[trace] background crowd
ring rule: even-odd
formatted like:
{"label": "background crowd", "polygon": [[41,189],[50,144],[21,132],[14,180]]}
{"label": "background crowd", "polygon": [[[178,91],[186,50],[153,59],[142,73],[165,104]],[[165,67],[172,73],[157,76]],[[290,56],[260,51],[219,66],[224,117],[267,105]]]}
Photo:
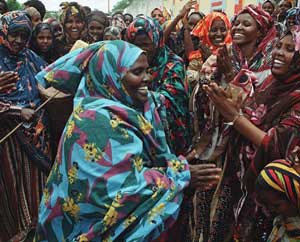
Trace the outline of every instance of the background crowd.
{"label": "background crowd", "polygon": [[46,7],[38,0],[24,2],[24,10],[8,11],[6,1],[0,0],[0,232],[0,241],[85,241],[229,242],[300,241],[300,10],[288,0],[282,0],[277,4],[271,0],[266,0],[260,5],[247,5],[232,19],[220,10],[205,15],[194,10],[197,1],[188,1],[176,17],[172,17],[165,9],[155,8],[149,16],[118,12],[110,16],[103,12],[74,2],[60,3],[60,17],[45,19]]}

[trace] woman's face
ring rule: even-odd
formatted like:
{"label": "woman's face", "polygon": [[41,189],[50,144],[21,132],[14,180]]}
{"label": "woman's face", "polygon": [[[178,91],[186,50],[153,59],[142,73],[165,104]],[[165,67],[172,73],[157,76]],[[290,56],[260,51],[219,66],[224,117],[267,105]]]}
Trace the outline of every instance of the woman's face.
{"label": "woman's face", "polygon": [[233,24],[231,32],[233,42],[239,46],[242,46],[257,42],[257,40],[261,34],[257,23],[253,17],[249,14],[247,13],[243,13],[239,15],[238,15],[236,19]]}
{"label": "woman's face", "polygon": [[134,105],[138,107],[141,107],[147,102],[148,98],[148,84],[147,73],[148,63],[147,58],[145,54],[141,54],[137,60],[133,65],[128,71],[124,77],[122,81],[124,87],[129,95],[133,101]]}
{"label": "woman's face", "polygon": [[77,15],[75,15],[71,16],[71,15],[67,17],[65,24],[65,32],[71,40],[75,42],[75,41],[80,39],[84,29],[84,21]]}
{"label": "woman's face", "polygon": [[201,19],[201,17],[197,14],[191,14],[188,19],[188,24],[191,31],[195,26]]}
{"label": "woman's face", "polygon": [[104,27],[102,24],[97,21],[91,21],[88,25],[88,32],[91,37],[96,41],[102,40],[103,39],[103,35]]}
{"label": "woman's face", "polygon": [[297,216],[297,209],[286,197],[285,199],[285,194],[279,194],[279,192],[274,191],[265,191],[264,189],[263,193],[259,193],[257,198],[258,202],[262,205],[267,208],[267,209],[271,214],[276,216],[280,215],[286,217],[292,217]]}
{"label": "woman's face", "polygon": [[227,29],[224,21],[220,19],[217,19],[213,21],[211,27],[209,31],[209,37],[213,45],[218,46],[219,46],[224,43],[224,41],[226,37],[228,31]]}
{"label": "woman's face", "polygon": [[149,65],[150,64],[151,66],[151,64],[154,59],[154,57],[156,53],[156,49],[154,44],[148,36],[149,35],[143,34],[138,34],[135,38],[133,42],[133,44],[134,44],[145,51],[147,55]]}
{"label": "woman's face", "polygon": [[34,27],[43,21],[41,21],[41,17],[38,13],[37,15],[33,15],[31,18],[31,23],[32,21],[33,28],[36,28]]}
{"label": "woman's face", "polygon": [[287,10],[288,10],[292,7],[290,2],[288,1],[281,1],[278,6],[279,10],[279,14],[282,15],[286,14]]}
{"label": "woman's face", "polygon": [[49,29],[46,29],[41,31],[37,34],[36,39],[38,47],[41,52],[47,52],[50,48],[53,42],[52,35]]}
{"label": "woman's face", "polygon": [[155,19],[161,24],[165,23],[164,22],[164,19],[163,14],[160,10],[156,9],[152,12],[151,17]]}
{"label": "woman's face", "polygon": [[128,27],[133,20],[133,18],[129,15],[124,15],[124,21],[127,27]]}
{"label": "woman's face", "polygon": [[51,25],[53,29],[54,35],[56,39],[61,39],[63,35],[63,31],[62,27],[59,22],[55,21],[54,20],[51,24]]}
{"label": "woman's face", "polygon": [[292,37],[293,36],[289,34],[284,37],[278,41],[273,51],[272,56],[273,61],[272,59],[271,70],[274,76],[280,76],[284,75],[289,72],[291,63],[292,63],[293,57],[295,53],[295,46],[294,41]]}
{"label": "woman's face", "polygon": [[267,12],[272,16],[272,15],[274,11],[274,5],[270,2],[265,2],[262,6],[263,10]]}
{"label": "woman's face", "polygon": [[15,29],[15,30],[8,33],[7,40],[11,48],[10,50],[12,54],[17,54],[25,48],[29,37],[29,32],[22,29]]}

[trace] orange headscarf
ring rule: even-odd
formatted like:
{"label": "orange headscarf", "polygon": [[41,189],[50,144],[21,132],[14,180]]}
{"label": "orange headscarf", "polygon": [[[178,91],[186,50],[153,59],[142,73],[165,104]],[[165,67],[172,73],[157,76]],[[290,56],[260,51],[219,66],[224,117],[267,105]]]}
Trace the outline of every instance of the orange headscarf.
{"label": "orange headscarf", "polygon": [[198,22],[198,23],[194,28],[192,31],[192,35],[197,36],[201,41],[204,44],[209,48],[210,48],[214,55],[218,48],[215,44],[214,46],[209,37],[209,32],[211,27],[214,20],[218,20],[219,19],[223,20],[228,31],[226,36],[224,40],[224,44],[230,44],[232,43],[232,39],[230,33],[231,24],[228,18],[224,13],[218,12],[213,12],[205,16],[205,18]]}

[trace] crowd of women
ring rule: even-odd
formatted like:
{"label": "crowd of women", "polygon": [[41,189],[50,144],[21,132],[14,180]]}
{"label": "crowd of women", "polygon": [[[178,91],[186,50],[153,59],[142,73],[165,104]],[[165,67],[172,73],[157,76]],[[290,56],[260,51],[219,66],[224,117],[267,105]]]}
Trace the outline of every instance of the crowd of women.
{"label": "crowd of women", "polygon": [[259,5],[247,5],[231,19],[224,12],[216,11],[206,15],[193,9],[197,1],[188,1],[176,17],[172,17],[166,9],[154,8],[149,17],[142,13],[135,17],[128,13],[117,12],[110,16],[74,2],[60,3],[60,17],[44,19],[46,10],[41,1],[31,0],[24,3],[24,10],[8,11],[6,1],[0,0],[0,232],[0,241],[86,241],[227,242],[275,242],[300,241],[300,9],[293,6],[293,1],[283,0],[278,3],[268,0]]}

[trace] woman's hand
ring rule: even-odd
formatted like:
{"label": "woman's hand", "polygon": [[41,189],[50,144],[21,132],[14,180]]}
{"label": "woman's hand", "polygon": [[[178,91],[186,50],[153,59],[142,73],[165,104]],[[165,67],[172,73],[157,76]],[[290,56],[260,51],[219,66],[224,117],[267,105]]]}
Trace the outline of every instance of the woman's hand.
{"label": "woman's hand", "polygon": [[234,120],[237,115],[239,115],[240,105],[242,102],[242,97],[243,96],[239,95],[236,101],[230,98],[223,88],[219,87],[216,83],[211,83],[207,85],[203,85],[203,90],[207,92],[206,93],[217,109],[225,119],[225,120],[230,122]]}
{"label": "woman's hand", "polygon": [[16,89],[16,83],[19,79],[18,73],[16,72],[11,71],[8,71],[4,72],[0,72],[0,93],[5,92]]}
{"label": "woman's hand", "polygon": [[229,82],[233,80],[234,76],[231,60],[226,45],[221,46],[218,51],[217,62],[217,69],[219,73],[224,74],[227,82]]}
{"label": "woman's hand", "polygon": [[178,17],[182,18],[180,19],[184,18],[185,15],[188,14],[191,9],[195,7],[193,6],[197,4],[197,1],[195,0],[191,1],[188,1],[183,7],[180,11],[178,15]]}
{"label": "woman's hand", "polygon": [[200,164],[196,165],[190,165],[191,179],[191,184],[192,188],[199,190],[206,190],[210,189],[214,187],[218,184],[222,170],[219,168],[217,168],[215,164]]}
{"label": "woman's hand", "polygon": [[35,114],[35,111],[33,109],[27,108],[23,108],[21,109],[21,113],[20,115],[24,122],[25,121],[27,122],[30,121],[34,118]]}

